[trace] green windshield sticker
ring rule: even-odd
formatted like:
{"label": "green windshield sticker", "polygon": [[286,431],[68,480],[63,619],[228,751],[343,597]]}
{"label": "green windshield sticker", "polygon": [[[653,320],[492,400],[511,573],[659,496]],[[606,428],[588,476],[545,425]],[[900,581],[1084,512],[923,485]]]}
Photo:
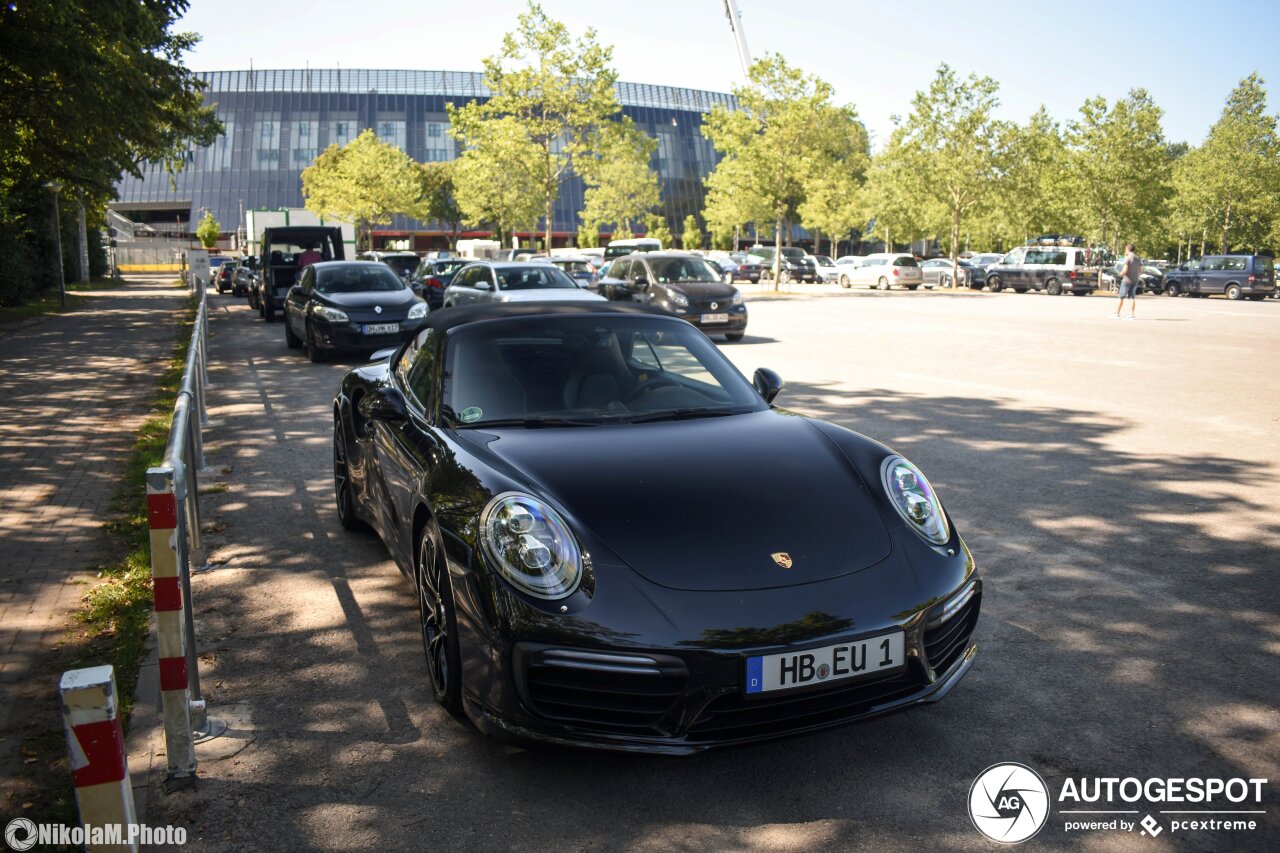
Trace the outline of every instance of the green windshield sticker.
{"label": "green windshield sticker", "polygon": [[460,414],[460,420],[465,423],[473,422],[481,418],[483,413],[481,408],[477,407],[470,407],[463,410]]}

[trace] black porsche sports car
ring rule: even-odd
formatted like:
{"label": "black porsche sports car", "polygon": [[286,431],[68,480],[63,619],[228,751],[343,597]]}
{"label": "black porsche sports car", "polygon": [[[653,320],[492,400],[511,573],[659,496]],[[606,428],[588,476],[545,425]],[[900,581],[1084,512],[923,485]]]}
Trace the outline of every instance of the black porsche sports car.
{"label": "black porsche sports car", "polygon": [[347,373],[334,402],[334,471],[338,516],[344,528],[374,527],[417,592],[428,683],[441,706],[493,736],[613,749],[678,753],[820,729],[942,698],[972,666],[982,587],[974,562],[928,480],[907,460],[859,433],[771,406],[783,383],[764,368],[749,383],[703,334],[684,320],[639,305],[527,303],[454,308],[429,315],[422,331],[390,356]]}

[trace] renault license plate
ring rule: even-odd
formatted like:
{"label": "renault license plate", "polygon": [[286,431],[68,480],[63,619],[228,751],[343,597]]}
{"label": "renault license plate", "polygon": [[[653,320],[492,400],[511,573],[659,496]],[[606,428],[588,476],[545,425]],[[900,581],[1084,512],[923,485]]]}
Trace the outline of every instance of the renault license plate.
{"label": "renault license plate", "polygon": [[363,333],[367,335],[377,335],[398,333],[401,329],[399,323],[385,323],[383,324],[366,324],[363,328]]}
{"label": "renault license plate", "polygon": [[802,651],[750,657],[746,662],[746,694],[755,694],[806,686],[838,682],[902,669],[906,662],[904,632],[898,632]]}
{"label": "renault license plate", "polygon": [[715,313],[711,314],[701,314],[701,322],[704,324],[708,324],[727,323],[729,319],[729,315],[726,313]]}

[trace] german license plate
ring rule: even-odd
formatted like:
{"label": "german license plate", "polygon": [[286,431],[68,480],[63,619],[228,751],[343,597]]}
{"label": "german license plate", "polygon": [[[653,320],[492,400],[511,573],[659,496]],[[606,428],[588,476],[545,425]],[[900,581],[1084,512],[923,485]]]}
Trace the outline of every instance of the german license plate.
{"label": "german license plate", "polygon": [[399,323],[385,323],[383,324],[366,324],[363,328],[363,334],[370,335],[392,334],[400,332],[400,327]]}
{"label": "german license plate", "polygon": [[802,651],[750,657],[746,662],[746,694],[755,694],[823,683],[833,683],[898,670],[906,665],[904,632],[899,632]]}
{"label": "german license plate", "polygon": [[712,314],[701,314],[701,322],[705,324],[727,323],[729,318],[728,313],[716,313]]}

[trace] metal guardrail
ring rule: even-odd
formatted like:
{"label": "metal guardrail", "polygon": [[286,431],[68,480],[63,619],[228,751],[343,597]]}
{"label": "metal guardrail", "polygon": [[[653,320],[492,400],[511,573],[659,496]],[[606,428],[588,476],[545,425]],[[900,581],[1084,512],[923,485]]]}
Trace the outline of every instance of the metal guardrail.
{"label": "metal guardrail", "polygon": [[198,477],[205,464],[202,430],[209,424],[205,395],[208,386],[208,313],[207,288],[200,287],[194,274],[189,274],[190,289],[199,299],[163,461],[147,471],[147,495],[158,642],[160,678],[169,778],[193,777],[195,769],[194,740],[211,732],[200,684],[190,580],[191,571],[205,566],[207,556],[202,545]]}

